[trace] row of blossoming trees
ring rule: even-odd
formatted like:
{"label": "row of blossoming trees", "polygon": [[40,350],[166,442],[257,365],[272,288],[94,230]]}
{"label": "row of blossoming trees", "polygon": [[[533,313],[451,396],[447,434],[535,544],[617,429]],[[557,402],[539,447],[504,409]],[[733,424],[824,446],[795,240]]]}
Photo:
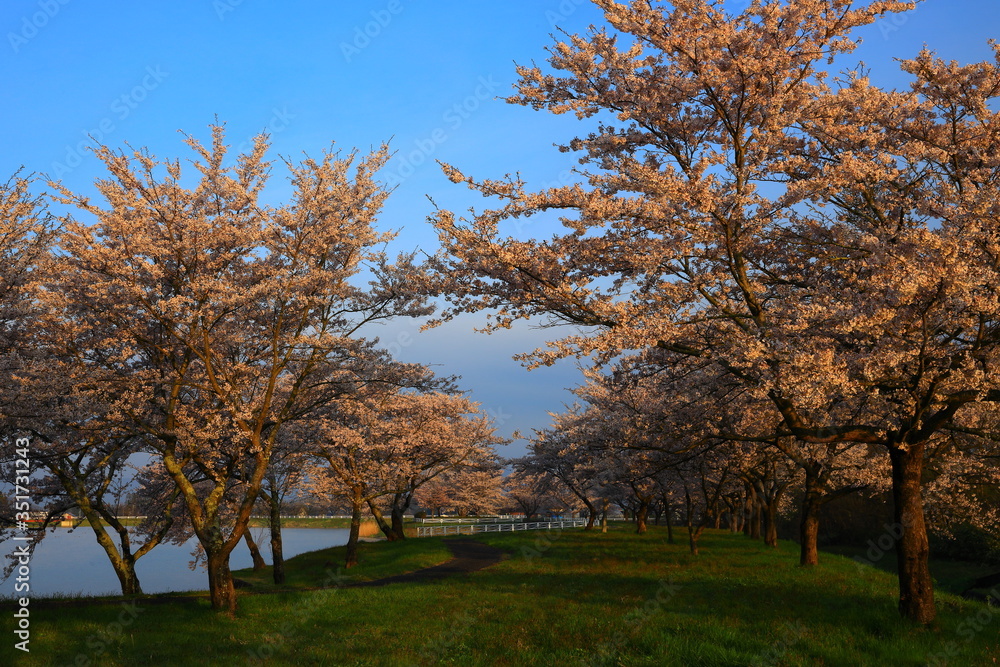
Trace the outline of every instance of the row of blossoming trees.
{"label": "row of blossoming trees", "polygon": [[[435,448],[467,443],[459,460],[489,460],[490,428],[424,368],[395,363],[362,335],[364,327],[390,316],[428,314],[427,295],[444,295],[454,306],[442,318],[469,311],[492,311],[497,329],[523,318],[576,326],[571,334],[524,358],[537,365],[576,355],[597,363],[575,409],[536,437],[532,457],[519,463],[526,515],[534,511],[529,487],[549,477],[593,512],[617,497],[641,517],[657,502],[681,508],[695,549],[698,531],[752,497],[773,543],[774,514],[796,479],[802,479],[802,563],[815,563],[819,506],[853,489],[889,487],[895,504],[901,613],[923,624],[934,619],[924,498],[988,484],[1000,395],[1000,151],[1000,68],[994,61],[961,66],[924,51],[901,64],[909,89],[880,89],[860,67],[831,78],[819,67],[843,60],[857,45],[850,33],[884,15],[914,8],[912,1],[754,0],[737,16],[713,0],[596,0],[610,25],[552,46],[549,72],[524,66],[512,102],[592,122],[586,133],[561,146],[580,155],[579,182],[532,192],[521,179],[476,180],[447,165],[448,178],[500,203],[463,221],[444,209],[433,215],[443,249],[422,268],[406,256],[391,261],[378,250],[389,237],[372,226],[386,193],[375,178],[387,151],[290,164],[294,194],[288,206],[267,207],[258,198],[268,173],[263,140],[229,167],[218,127],[208,148],[191,139],[198,179],[186,187],[178,162],[157,162],[142,152],[98,151],[111,176],[98,184],[104,207],[52,184],[59,200],[93,219],[60,221],[58,236],[16,178],[4,191],[2,330],[5,417],[43,442],[56,490],[99,515],[107,475],[141,453],[154,461],[145,473],[166,521],[148,528],[152,541],[168,536],[170,517],[181,513],[205,550],[214,606],[230,609],[235,601],[227,562],[259,497],[277,499],[306,460],[313,489],[342,494],[356,517],[367,506],[390,507],[389,535],[417,486],[442,479]],[[559,220],[566,230],[545,241],[505,236],[502,224],[532,216]]]}
{"label": "row of blossoming trees", "polygon": [[[838,477],[854,468],[865,483],[889,485],[902,534],[897,542],[901,614],[923,624],[935,618],[923,497],[931,454],[942,457],[933,474],[960,478],[996,431],[1000,378],[1000,68],[996,61],[961,65],[924,51],[899,64],[910,87],[894,91],[874,85],[860,65],[832,78],[821,67],[841,62],[857,46],[851,32],[888,14],[914,9],[915,2],[828,0],[756,0],[728,14],[722,1],[595,0],[610,27],[566,37],[550,48],[549,69],[525,65],[511,102],[588,121],[587,130],[560,147],[580,154],[579,182],[533,191],[521,179],[477,180],[445,165],[448,177],[500,203],[465,220],[444,209],[433,217],[443,245],[433,289],[454,299],[451,312],[492,309],[496,328],[532,317],[576,326],[573,332],[525,358],[538,365],[573,355],[619,366],[588,408],[557,421],[552,438],[576,449],[595,439],[618,443],[590,467],[598,475],[625,449],[640,451],[654,469],[660,454],[676,460],[685,503],[700,480],[719,480],[746,468],[738,458],[760,456],[764,443],[805,475],[808,512],[849,481]],[[506,236],[502,224],[532,216],[557,217],[565,230],[544,241]],[[637,410],[605,394],[635,389]],[[724,502],[725,491],[704,486],[709,502]],[[804,535],[816,530],[814,518],[804,521]]]}
{"label": "row of blossoming trees", "polygon": [[[234,609],[236,599],[228,561],[260,501],[267,501],[273,517],[292,485],[342,499],[354,514],[346,564],[354,563],[362,511],[391,509],[390,537],[401,535],[401,518],[416,490],[442,473],[471,470],[499,477],[494,445],[502,442],[478,407],[459,394],[450,379],[435,377],[425,366],[397,363],[369,337],[372,325],[388,318],[428,314],[427,301],[410,288],[415,270],[409,255],[390,260],[381,249],[393,235],[376,231],[375,220],[387,193],[375,175],[388,157],[385,147],[366,155],[325,153],[321,159],[288,165],[293,192],[290,203],[275,207],[264,204],[260,195],[270,172],[264,136],[244,156],[227,156],[222,127],[214,127],[210,146],[189,137],[195,175],[182,174],[180,161],[158,161],[143,151],[96,150],[109,175],[97,183],[101,204],[50,182],[50,197],[74,214],[55,217],[46,199],[30,194],[30,182],[16,174],[0,191],[0,251],[4,255],[0,300],[3,428],[31,436],[34,499],[55,514],[71,506],[83,512],[115,567],[125,594],[141,593],[134,562],[163,540],[196,536],[206,561],[213,608]],[[148,520],[138,531],[121,524],[108,500],[121,480],[140,487]],[[280,532],[272,534],[276,576],[280,576]]]}

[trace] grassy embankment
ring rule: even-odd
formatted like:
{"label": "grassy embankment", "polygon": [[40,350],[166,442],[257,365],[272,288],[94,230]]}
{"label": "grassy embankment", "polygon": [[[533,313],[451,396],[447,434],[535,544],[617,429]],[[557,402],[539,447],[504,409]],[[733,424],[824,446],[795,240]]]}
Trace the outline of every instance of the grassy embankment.
{"label": "grassy embankment", "polygon": [[[826,554],[817,569],[798,568],[796,546],[787,542],[772,550],[741,536],[712,531],[702,539],[702,555],[692,558],[683,543],[668,545],[664,529],[639,537],[620,525],[605,535],[580,530],[489,535],[478,538],[510,552],[509,558],[489,570],[437,582],[243,596],[235,618],[212,613],[205,600],[35,609],[31,617],[31,654],[17,664],[186,665],[244,664],[266,657],[271,665],[427,664],[506,665],[916,665],[993,665],[1000,661],[1000,610],[940,592],[938,621],[932,629],[914,628],[895,614],[896,583],[892,575],[844,557]],[[417,568],[446,559],[443,540],[430,538],[399,543],[362,544],[362,565],[350,575],[368,579]],[[288,566],[290,586],[307,587],[335,580],[342,547],[291,558]],[[254,576],[244,571],[236,576],[248,580]]]}

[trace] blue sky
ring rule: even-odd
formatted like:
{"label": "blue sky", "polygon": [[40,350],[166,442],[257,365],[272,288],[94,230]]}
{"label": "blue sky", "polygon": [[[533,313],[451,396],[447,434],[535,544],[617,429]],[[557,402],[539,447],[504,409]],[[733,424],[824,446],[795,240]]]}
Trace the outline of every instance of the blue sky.
{"label": "blue sky", "polygon": [[[317,155],[334,141],[338,148],[366,150],[388,140],[397,152],[384,175],[397,186],[382,215],[383,226],[402,230],[392,250],[435,249],[437,240],[425,218],[433,210],[428,196],[441,207],[462,210],[481,203],[443,177],[433,161],[444,160],[479,178],[518,172],[537,186],[559,181],[576,159],[551,147],[582,129],[572,117],[555,117],[501,101],[515,81],[514,63],[542,62],[556,26],[575,34],[602,20],[600,12],[586,0],[378,0],[372,2],[227,0],[119,3],[96,0],[6,0],[0,8],[0,85],[4,98],[0,113],[0,174],[5,179],[19,167],[56,176],[73,189],[86,192],[101,173],[97,160],[83,149],[91,134],[110,146],[147,146],[157,157],[188,157],[178,129],[207,140],[207,127],[217,117],[226,123],[229,142],[237,147],[265,128],[272,135],[272,156]],[[420,334],[418,323],[405,322],[386,328],[381,338],[404,360],[434,364],[439,373],[463,375],[462,385],[496,418],[502,433],[546,427],[548,410],[559,411],[579,377],[573,362],[527,372],[510,355],[533,349],[555,332],[522,328],[485,337],[471,330],[479,319],[470,315],[437,330]],[[995,0],[926,0],[914,12],[867,27],[858,57],[868,64],[876,81],[893,84],[897,69],[891,58],[913,56],[925,43],[946,58],[965,62],[992,57],[986,39],[1000,37],[1000,3]],[[278,168],[269,194],[277,203],[287,191]],[[546,236],[555,231],[542,222],[519,229],[520,234]],[[513,445],[506,454],[519,455],[524,445]]]}

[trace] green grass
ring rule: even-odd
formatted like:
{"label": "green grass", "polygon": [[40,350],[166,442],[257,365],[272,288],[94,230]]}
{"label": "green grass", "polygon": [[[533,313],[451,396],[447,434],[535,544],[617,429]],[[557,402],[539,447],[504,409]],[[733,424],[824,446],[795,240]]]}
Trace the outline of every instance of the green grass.
{"label": "green grass", "polygon": [[[931,573],[936,588],[958,594],[968,589],[977,578],[999,571],[996,566],[944,559],[935,559],[930,562]],[[898,571],[895,551],[885,553],[878,550],[872,551],[863,547],[850,547],[842,546],[823,549],[828,553],[840,555],[867,563],[874,567],[894,575]],[[871,555],[877,555],[876,560],[870,560]]]}
{"label": "green grass", "polygon": [[267,567],[255,572],[251,568],[234,571],[234,577],[251,584],[253,591],[263,591],[307,589],[330,585],[325,579],[348,582],[363,582],[413,571],[445,562],[452,557],[444,542],[438,539],[413,539],[395,543],[379,542],[361,542],[358,546],[359,565],[346,571],[342,568],[346,555],[346,547],[342,546],[301,554],[286,561],[286,583],[278,588],[273,583],[272,567]]}
{"label": "green grass", "polygon": [[[274,665],[733,665],[912,665],[941,664],[994,666],[1000,658],[1000,611],[941,592],[938,596],[939,619],[932,629],[914,628],[896,615],[896,582],[892,575],[839,556],[823,554],[818,568],[800,569],[796,545],[785,543],[772,550],[738,535],[711,531],[702,538],[702,555],[692,558],[683,543],[668,545],[664,529],[640,537],[617,525],[606,535],[575,530],[478,536],[508,552],[510,557],[490,569],[437,582],[243,596],[235,618],[211,612],[203,600],[131,607],[122,603],[67,609],[36,608],[31,615],[31,652],[16,664],[187,665],[247,664],[265,656]],[[362,556],[366,576],[405,570],[444,547],[441,539],[427,538],[399,544],[366,544]],[[298,586],[321,583],[330,551],[291,559],[288,572]]]}

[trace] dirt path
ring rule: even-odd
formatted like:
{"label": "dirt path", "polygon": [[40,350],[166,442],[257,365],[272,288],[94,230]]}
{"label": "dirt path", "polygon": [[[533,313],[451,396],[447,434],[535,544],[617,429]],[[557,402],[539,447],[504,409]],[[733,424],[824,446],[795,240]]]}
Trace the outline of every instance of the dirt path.
{"label": "dirt path", "polygon": [[503,558],[504,552],[494,547],[467,538],[445,539],[446,545],[454,557],[445,563],[404,574],[371,581],[345,584],[344,587],[380,586],[396,583],[424,582],[461,574],[474,572],[495,565]]}

